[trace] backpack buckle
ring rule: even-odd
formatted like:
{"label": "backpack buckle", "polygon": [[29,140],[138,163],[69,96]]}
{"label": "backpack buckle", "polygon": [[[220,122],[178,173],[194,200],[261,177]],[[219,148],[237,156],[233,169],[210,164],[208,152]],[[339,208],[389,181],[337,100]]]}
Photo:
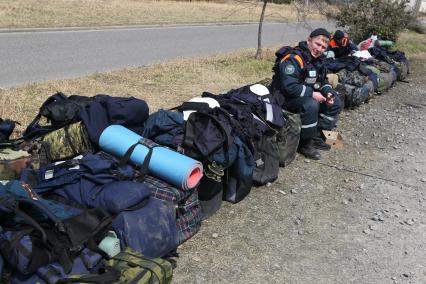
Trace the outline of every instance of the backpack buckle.
{"label": "backpack buckle", "polygon": [[212,173],[216,175],[221,177],[224,176],[224,170],[222,166],[217,164],[214,160],[212,163],[207,166],[208,170]]}

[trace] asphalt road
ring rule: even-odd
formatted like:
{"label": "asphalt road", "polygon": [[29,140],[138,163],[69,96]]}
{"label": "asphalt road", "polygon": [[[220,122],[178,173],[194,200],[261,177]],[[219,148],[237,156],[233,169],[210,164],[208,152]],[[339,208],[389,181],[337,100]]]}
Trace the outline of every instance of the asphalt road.
{"label": "asphalt road", "polygon": [[[120,69],[128,67],[145,65],[179,57],[188,57],[226,52],[242,48],[257,47],[257,32],[258,26],[254,24],[241,24],[239,25],[214,25],[151,27],[129,27],[94,29],[82,29],[6,31],[0,32],[0,87],[9,87],[34,82],[56,79],[77,77],[94,73]],[[309,24],[295,23],[265,23],[263,31],[263,46],[282,43],[289,44],[307,37],[310,29],[321,26],[333,28],[332,24],[324,22],[310,22]]]}

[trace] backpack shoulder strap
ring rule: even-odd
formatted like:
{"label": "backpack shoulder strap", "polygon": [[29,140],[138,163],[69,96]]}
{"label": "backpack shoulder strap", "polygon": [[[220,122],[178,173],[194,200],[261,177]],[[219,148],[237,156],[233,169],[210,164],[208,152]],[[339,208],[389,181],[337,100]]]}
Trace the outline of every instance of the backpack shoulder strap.
{"label": "backpack shoulder strap", "polygon": [[281,62],[285,61],[286,60],[291,57],[293,57],[298,63],[301,69],[302,68],[303,70],[304,66],[304,62],[301,56],[302,55],[291,53],[290,53],[286,55],[282,58]]}

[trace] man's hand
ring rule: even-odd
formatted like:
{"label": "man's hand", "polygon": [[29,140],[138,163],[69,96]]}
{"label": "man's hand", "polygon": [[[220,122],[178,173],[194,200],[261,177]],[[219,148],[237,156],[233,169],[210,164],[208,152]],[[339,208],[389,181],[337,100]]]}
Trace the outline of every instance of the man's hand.
{"label": "man's hand", "polygon": [[319,92],[314,91],[312,94],[312,98],[318,102],[321,103],[326,101],[326,98]]}
{"label": "man's hand", "polygon": [[326,104],[329,106],[333,105],[334,103],[334,94],[330,93],[327,93],[325,100],[326,100]]}

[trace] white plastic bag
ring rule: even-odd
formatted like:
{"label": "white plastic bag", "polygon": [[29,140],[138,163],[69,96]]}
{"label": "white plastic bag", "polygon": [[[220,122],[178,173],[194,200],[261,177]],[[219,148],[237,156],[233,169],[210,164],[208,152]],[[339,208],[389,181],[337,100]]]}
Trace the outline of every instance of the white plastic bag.
{"label": "white plastic bag", "polygon": [[361,59],[362,60],[367,60],[372,57],[370,53],[369,54],[368,50],[360,50],[355,52],[354,51],[353,56],[355,56]]}

